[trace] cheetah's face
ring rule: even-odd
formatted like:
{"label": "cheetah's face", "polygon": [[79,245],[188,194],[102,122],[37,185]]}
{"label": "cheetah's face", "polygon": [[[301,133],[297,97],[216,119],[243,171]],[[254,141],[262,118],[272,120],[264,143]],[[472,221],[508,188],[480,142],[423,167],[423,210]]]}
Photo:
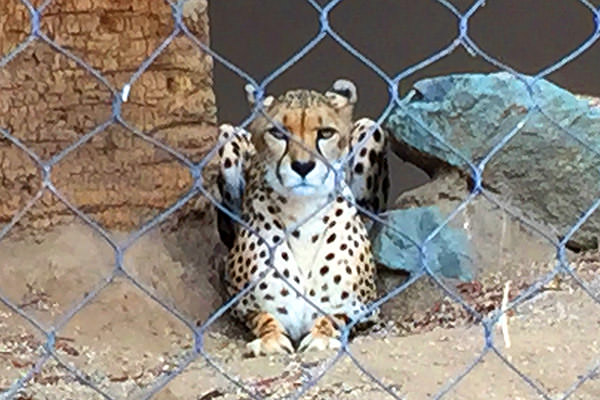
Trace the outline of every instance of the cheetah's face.
{"label": "cheetah's face", "polygon": [[256,147],[265,168],[265,178],[270,186],[283,195],[304,196],[327,196],[335,190],[335,172],[341,168],[340,161],[348,152],[349,138],[352,125],[352,109],[357,96],[354,85],[347,81],[336,81],[332,90],[323,94],[308,90],[292,90],[277,98],[267,97],[264,101],[264,115],[257,117],[250,127]]}

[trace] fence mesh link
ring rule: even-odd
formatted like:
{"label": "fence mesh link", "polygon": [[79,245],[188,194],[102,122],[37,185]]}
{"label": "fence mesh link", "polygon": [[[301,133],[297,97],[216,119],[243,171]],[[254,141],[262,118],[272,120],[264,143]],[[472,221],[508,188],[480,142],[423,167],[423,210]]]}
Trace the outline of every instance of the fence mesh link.
{"label": "fence mesh link", "polygon": [[[78,304],[67,312],[49,329],[4,294],[0,285],[0,302],[34,327],[45,337],[39,359],[31,368],[0,395],[4,399],[14,399],[51,358],[78,380],[106,399],[114,399],[88,375],[65,361],[57,351],[57,337],[62,329],[119,277],[124,278],[185,325],[194,339],[194,346],[173,370],[161,376],[144,391],[143,398],[151,398],[181,373],[196,359],[204,358],[210,366],[253,399],[264,398],[227,372],[205,349],[206,331],[245,294],[261,281],[256,281],[224,304],[199,326],[156,295],[127,268],[124,262],[124,255],[138,239],[163,222],[196,196],[205,196],[218,208],[239,224],[246,225],[242,218],[221,205],[203,181],[203,171],[224,143],[217,144],[196,164],[185,155],[134,127],[122,115],[122,105],[127,101],[131,87],[176,37],[185,36],[201,52],[207,54],[254,87],[257,99],[263,98],[266,87],[307,54],[325,37],[331,38],[384,81],[389,89],[389,102],[376,122],[381,125],[396,107],[407,109],[398,91],[400,81],[442,59],[461,47],[521,81],[528,89],[533,104],[520,122],[481,159],[475,162],[417,118],[407,115],[433,138],[468,165],[473,183],[470,194],[422,243],[415,243],[420,253],[421,269],[408,280],[369,306],[369,312],[396,296],[422,277],[427,276],[435,282],[443,292],[464,308],[484,330],[484,346],[478,356],[457,376],[451,378],[434,397],[443,398],[476,367],[487,354],[493,353],[543,399],[568,399],[581,386],[599,373],[600,365],[599,359],[559,397],[553,397],[536,381],[523,372],[500,351],[494,337],[494,331],[502,316],[529,298],[559,274],[567,274],[600,306],[600,299],[567,261],[567,242],[600,206],[600,197],[595,201],[560,240],[546,236],[556,250],[556,267],[510,302],[506,308],[484,316],[446,285],[431,269],[425,256],[432,241],[449,222],[477,197],[484,196],[494,203],[494,197],[487,196],[483,178],[484,170],[492,158],[518,134],[532,114],[545,112],[540,106],[532,89],[536,83],[580,56],[600,38],[600,9],[585,0],[577,1],[587,8],[595,27],[594,32],[571,53],[532,76],[526,76],[482,50],[469,35],[469,20],[485,5],[485,0],[475,1],[463,14],[450,1],[436,0],[457,18],[458,35],[447,47],[393,76],[388,75],[329,25],[329,15],[343,0],[334,0],[323,6],[312,0],[306,0],[316,10],[321,28],[311,40],[263,80],[258,81],[197,38],[186,25],[183,18],[184,1],[166,1],[172,11],[174,28],[150,56],[141,63],[123,87],[115,87],[97,70],[66,48],[56,43],[41,30],[41,21],[52,0],[46,0],[37,8],[27,0],[20,0],[30,13],[31,29],[27,38],[0,59],[1,70],[34,42],[43,42],[87,71],[110,91],[112,98],[112,111],[109,118],[48,159],[43,159],[20,140],[7,127],[0,127],[0,135],[30,157],[39,169],[42,179],[41,188],[0,231],[0,241],[40,199],[45,192],[50,192],[83,221],[101,235],[114,251],[114,265],[112,271],[94,286]],[[173,204],[133,233],[124,241],[120,242],[70,201],[53,182],[53,167],[76,149],[85,145],[94,137],[114,125],[120,126],[135,136],[168,153],[189,171],[194,180],[194,186]],[[394,399],[404,398],[361,363],[350,350],[348,339],[350,326],[342,334],[342,347],[322,371],[304,382],[289,398],[301,398],[342,358],[347,357],[373,382]],[[255,108],[240,126],[245,127],[262,112],[260,100]],[[578,139],[577,134],[562,128],[565,133],[593,152],[597,151]],[[381,224],[388,223],[384,219],[361,208],[367,216]],[[277,245],[269,247],[272,260]],[[545,116],[559,127],[561,121],[552,121],[552,115]]]}

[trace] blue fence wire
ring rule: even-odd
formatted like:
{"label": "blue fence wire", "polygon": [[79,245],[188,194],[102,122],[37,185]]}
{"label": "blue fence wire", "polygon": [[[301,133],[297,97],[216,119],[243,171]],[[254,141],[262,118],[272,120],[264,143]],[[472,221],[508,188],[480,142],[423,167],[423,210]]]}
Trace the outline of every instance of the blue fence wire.
{"label": "blue fence wire", "polygon": [[[245,127],[261,112],[262,98],[268,85],[306,55],[324,38],[329,37],[371,70],[388,85],[389,102],[376,121],[379,126],[395,107],[405,108],[398,91],[400,81],[447,56],[460,47],[481,58],[499,69],[510,73],[528,88],[533,104],[521,121],[478,162],[474,163],[444,139],[440,133],[430,130],[424,122],[408,114],[425,132],[463,160],[469,166],[473,183],[470,195],[421,243],[415,243],[420,252],[421,271],[371,305],[370,311],[396,296],[422,277],[427,276],[435,282],[443,292],[460,305],[482,325],[484,334],[484,347],[471,363],[461,372],[447,382],[434,398],[441,399],[475,368],[487,354],[493,353],[543,399],[556,399],[530,377],[518,369],[498,348],[494,340],[493,332],[502,314],[509,311],[537,292],[559,273],[567,273],[599,305],[600,300],[572,268],[566,258],[566,245],[572,236],[600,205],[600,198],[581,215],[577,222],[561,240],[553,238],[529,225],[529,227],[554,245],[556,252],[556,267],[510,302],[508,308],[485,316],[477,312],[432,272],[426,261],[427,246],[453,218],[479,195],[503,208],[493,197],[487,195],[483,185],[483,172],[489,160],[519,133],[532,113],[541,112],[556,126],[561,126],[537,104],[532,88],[536,82],[566,65],[588,50],[600,38],[600,9],[586,0],[577,0],[589,10],[595,26],[594,32],[572,52],[533,76],[526,76],[482,50],[469,35],[469,21],[484,5],[486,0],[477,0],[462,14],[451,2],[444,0],[430,0],[440,4],[456,17],[458,35],[447,47],[392,76],[386,73],[333,29],[329,23],[329,14],[344,0],[334,0],[321,7],[315,0],[305,0],[317,11],[320,24],[319,32],[291,57],[259,82],[198,39],[183,22],[184,0],[174,1],[166,0],[172,11],[174,28],[150,56],[145,59],[122,88],[113,87],[102,74],[73,53],[55,42],[41,31],[40,22],[46,9],[53,0],[45,0],[37,9],[27,0],[20,0],[29,12],[31,27],[29,35],[10,52],[0,58],[0,70],[35,41],[43,42],[90,73],[112,93],[112,114],[108,119],[48,160],[43,160],[7,129],[0,126],[0,136],[27,154],[35,162],[41,173],[42,185],[39,191],[0,231],[0,240],[4,239],[8,233],[46,191],[50,192],[105,239],[114,251],[114,267],[111,273],[95,285],[84,298],[57,321],[51,329],[45,329],[43,325],[13,302],[0,290],[0,302],[27,321],[45,337],[41,356],[33,366],[7,390],[0,394],[0,399],[13,399],[51,358],[78,380],[107,400],[114,398],[84,373],[63,360],[57,353],[56,341],[58,332],[118,277],[126,279],[169,313],[186,325],[195,340],[193,348],[173,371],[159,377],[144,393],[143,399],[151,398],[195,360],[201,358],[252,399],[263,398],[228,373],[207,351],[204,345],[204,337],[209,327],[260,281],[256,281],[224,304],[199,326],[159,298],[133,276],[123,265],[124,254],[140,237],[158,225],[196,196],[203,195],[239,224],[244,224],[243,220],[220,205],[217,199],[205,188],[202,172],[224,143],[216,145],[196,164],[184,155],[133,127],[121,114],[121,106],[127,99],[130,90],[137,80],[176,37],[185,35],[199,51],[205,53],[255,87],[256,107],[240,126]],[[189,170],[195,182],[192,188],[167,209],[133,233],[123,242],[119,243],[104,229],[70,202],[52,182],[52,168],[74,150],[83,145],[112,125],[119,125],[138,137],[167,152]],[[361,364],[348,348],[348,333],[351,326],[343,330],[342,347],[321,372],[303,384],[290,398],[299,399],[311,388],[343,357],[347,357],[367,376],[393,399],[403,398]],[[578,378],[560,399],[567,399],[582,385],[600,372],[600,361]],[[596,153],[568,129],[560,128],[564,133],[573,137],[583,146]],[[385,220],[364,209],[360,210],[379,223],[386,224]],[[275,246],[270,246],[271,268]],[[318,307],[305,298],[314,308]]]}

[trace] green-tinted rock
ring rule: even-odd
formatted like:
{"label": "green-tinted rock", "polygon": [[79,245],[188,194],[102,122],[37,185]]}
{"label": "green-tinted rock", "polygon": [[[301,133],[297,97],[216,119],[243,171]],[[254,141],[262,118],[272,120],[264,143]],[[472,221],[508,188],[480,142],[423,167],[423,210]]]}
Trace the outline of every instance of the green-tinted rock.
{"label": "green-tinted rock", "polygon": [[[386,121],[386,126],[407,152],[401,156],[409,155],[410,161],[418,165],[426,163],[431,173],[431,157],[473,174],[466,160],[476,165],[522,121],[525,125],[484,165],[483,184],[501,193],[503,200],[532,220],[550,227],[550,235],[563,237],[600,196],[600,109],[547,81],[542,80],[535,82],[530,93],[525,83],[507,73],[491,74],[468,74],[439,77],[420,81],[415,84],[416,93],[410,94]],[[594,214],[574,235],[572,244],[585,248],[595,247],[600,226],[600,212]]]}

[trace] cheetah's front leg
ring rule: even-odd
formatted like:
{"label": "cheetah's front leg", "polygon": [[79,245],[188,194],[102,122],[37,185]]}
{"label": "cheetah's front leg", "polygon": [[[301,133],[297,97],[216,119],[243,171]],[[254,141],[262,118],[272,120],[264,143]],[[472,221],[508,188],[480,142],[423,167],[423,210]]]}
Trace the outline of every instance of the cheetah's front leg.
{"label": "cheetah's front leg", "polygon": [[262,354],[286,353],[293,353],[294,349],[290,339],[286,336],[285,331],[281,324],[270,314],[266,312],[260,312],[249,321],[252,331],[257,338],[247,344],[247,348],[252,352],[254,356],[258,356]]}
{"label": "cheetah's front leg", "polygon": [[357,204],[373,213],[377,214],[386,209],[390,183],[387,158],[388,138],[388,133],[377,125],[375,121],[367,118],[361,118],[355,122],[351,134],[351,145],[354,156],[351,158],[349,183],[356,200]]}

